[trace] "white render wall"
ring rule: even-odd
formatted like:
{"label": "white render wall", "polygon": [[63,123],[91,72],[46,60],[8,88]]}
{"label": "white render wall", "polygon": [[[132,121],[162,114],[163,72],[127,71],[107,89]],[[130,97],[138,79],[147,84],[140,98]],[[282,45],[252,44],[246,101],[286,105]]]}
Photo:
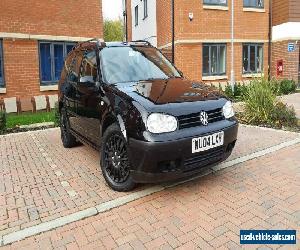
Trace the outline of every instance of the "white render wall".
{"label": "white render wall", "polygon": [[286,23],[285,23],[275,26],[272,27],[272,41],[276,41],[293,40],[300,40],[300,22],[288,22]]}
{"label": "white render wall", "polygon": [[[156,11],[156,0],[148,0],[148,16],[147,18],[143,20],[144,16],[144,1],[142,0],[128,0],[131,1],[132,25],[132,40],[146,40],[150,42],[153,46],[157,46],[157,32]],[[139,12],[139,22],[138,26],[135,26],[135,8],[138,4]]]}

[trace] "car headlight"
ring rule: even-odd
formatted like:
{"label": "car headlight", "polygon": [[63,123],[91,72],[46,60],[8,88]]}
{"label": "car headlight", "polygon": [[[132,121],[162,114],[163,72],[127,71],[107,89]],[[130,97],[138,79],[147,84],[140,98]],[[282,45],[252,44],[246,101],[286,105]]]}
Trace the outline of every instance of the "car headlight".
{"label": "car headlight", "polygon": [[178,125],[177,124],[177,120],[174,116],[157,113],[153,113],[149,115],[147,121],[147,128],[149,132],[154,133],[164,133],[171,132],[176,130]]}
{"label": "car headlight", "polygon": [[226,119],[228,119],[234,116],[235,115],[232,103],[231,101],[227,101],[225,105],[223,107],[223,114]]}

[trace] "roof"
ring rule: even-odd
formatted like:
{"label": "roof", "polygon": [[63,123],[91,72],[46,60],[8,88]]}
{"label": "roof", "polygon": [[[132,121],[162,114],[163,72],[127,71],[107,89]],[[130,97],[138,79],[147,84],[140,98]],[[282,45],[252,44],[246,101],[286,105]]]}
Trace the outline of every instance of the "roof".
{"label": "roof", "polygon": [[105,42],[102,40],[97,39],[93,39],[85,42],[79,43],[73,48],[78,48],[80,47],[84,49],[93,48],[95,48],[97,45],[99,48],[110,47],[119,47],[138,46],[151,46],[151,44],[147,41],[139,40],[139,41],[121,42]]}

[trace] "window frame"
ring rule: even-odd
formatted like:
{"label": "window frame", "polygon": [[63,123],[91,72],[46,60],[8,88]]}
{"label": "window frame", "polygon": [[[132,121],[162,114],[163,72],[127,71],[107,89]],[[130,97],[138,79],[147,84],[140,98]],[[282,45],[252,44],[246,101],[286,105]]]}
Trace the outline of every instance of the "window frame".
{"label": "window frame", "polygon": [[[262,6],[258,6],[258,4],[254,5],[256,6],[250,5],[245,5],[245,0],[243,0],[243,7],[246,8],[251,8],[260,9],[264,9],[264,4],[265,6],[264,0],[261,0],[262,2]],[[256,2],[259,1],[259,0],[256,0]]]}
{"label": "window frame", "polygon": [[[242,73],[243,75],[248,74],[259,74],[264,72],[264,44],[262,43],[243,43],[242,50]],[[251,71],[250,53],[251,47],[251,46],[253,47],[254,45],[255,49],[255,57],[256,55],[255,62],[255,71]],[[262,47],[262,68],[260,72],[258,72],[258,65],[257,56],[256,56],[258,51],[258,47]],[[244,46],[247,46],[248,48],[248,54],[247,56],[248,60],[247,71],[244,71],[244,56],[243,54],[244,50]]]}
{"label": "window frame", "polygon": [[[227,44],[225,43],[206,43],[202,45],[202,76],[206,77],[209,76],[225,76],[227,72]],[[217,47],[217,71],[216,73],[212,73],[211,70],[211,49],[213,46]],[[220,55],[220,47],[223,46],[225,47],[225,72],[221,73],[220,72],[220,65],[219,61]],[[209,73],[204,73],[204,49],[205,47],[209,47]]]}
{"label": "window frame", "polygon": [[[228,0],[226,0],[226,3],[224,4],[220,3],[216,3],[206,2],[208,0],[203,0],[203,5],[216,6],[228,6]],[[216,0],[214,1],[219,1],[217,0]]]}
{"label": "window frame", "polygon": [[0,80],[0,88],[5,88],[5,82],[4,67],[4,58],[3,53],[4,55],[3,50],[3,41],[4,40],[0,39],[0,60],[1,62],[0,71],[2,75],[2,83]]}
{"label": "window frame", "polygon": [[145,20],[148,16],[148,0],[143,0],[144,14],[143,20]]}
{"label": "window frame", "polygon": [[134,9],[135,17],[135,18],[134,22],[135,20],[134,24],[135,22],[135,26],[136,28],[139,24],[139,9],[137,4]]}
{"label": "window frame", "polygon": [[[73,48],[76,44],[76,42],[71,43],[73,42],[55,41],[39,41],[39,51],[38,49],[39,57],[39,69],[40,85],[42,86],[46,86],[57,85],[59,81],[60,80],[55,80],[55,69],[54,50],[54,46],[57,45],[63,45],[63,58],[65,61],[67,54],[68,56],[67,50],[67,46],[72,44]],[[50,55],[51,65],[50,63],[51,71],[51,80],[49,81],[43,81],[42,78],[42,66],[41,49],[41,45],[44,44],[50,44]]]}

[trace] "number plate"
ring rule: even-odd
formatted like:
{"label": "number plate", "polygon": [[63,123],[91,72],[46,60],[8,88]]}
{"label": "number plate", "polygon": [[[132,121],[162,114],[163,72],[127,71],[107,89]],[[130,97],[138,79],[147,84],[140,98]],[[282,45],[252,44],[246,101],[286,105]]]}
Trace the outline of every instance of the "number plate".
{"label": "number plate", "polygon": [[206,151],[213,148],[221,146],[224,144],[224,133],[223,131],[214,134],[202,137],[192,139],[192,153],[194,153]]}

